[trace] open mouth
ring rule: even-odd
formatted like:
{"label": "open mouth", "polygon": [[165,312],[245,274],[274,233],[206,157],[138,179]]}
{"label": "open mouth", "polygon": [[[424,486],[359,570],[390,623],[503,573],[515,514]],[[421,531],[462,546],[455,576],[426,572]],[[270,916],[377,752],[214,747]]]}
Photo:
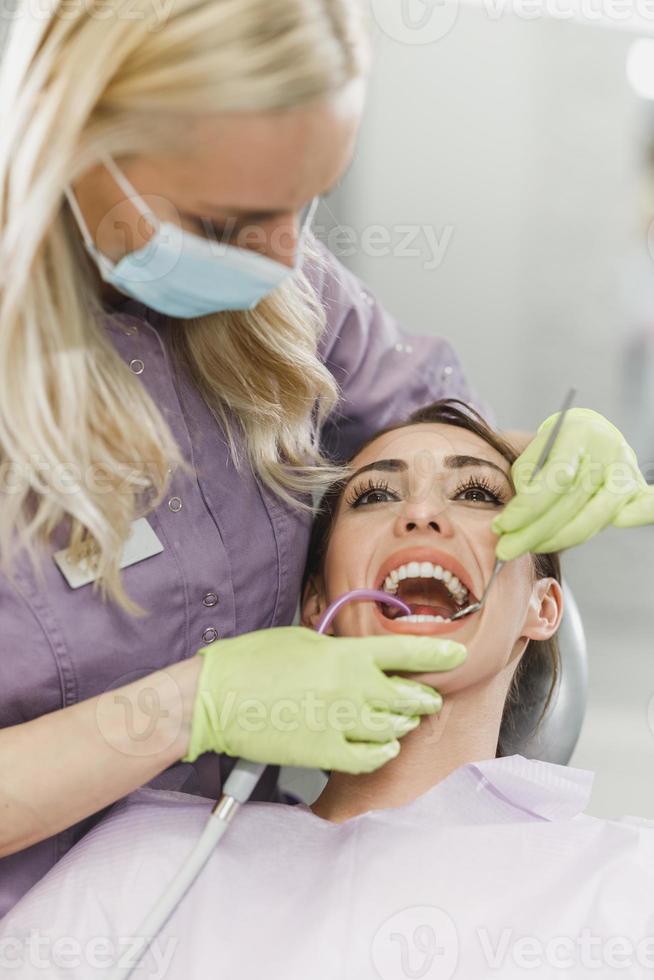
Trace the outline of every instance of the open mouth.
{"label": "open mouth", "polygon": [[[456,563],[443,555],[438,563],[431,561],[412,561],[394,566],[385,572],[384,578],[379,587],[384,591],[401,599],[411,610],[410,614],[406,614],[396,606],[380,602],[378,606],[385,618],[392,621],[423,623],[448,623],[454,614],[477,600],[468,584],[461,580],[464,570]],[[456,565],[454,569],[447,565]]]}

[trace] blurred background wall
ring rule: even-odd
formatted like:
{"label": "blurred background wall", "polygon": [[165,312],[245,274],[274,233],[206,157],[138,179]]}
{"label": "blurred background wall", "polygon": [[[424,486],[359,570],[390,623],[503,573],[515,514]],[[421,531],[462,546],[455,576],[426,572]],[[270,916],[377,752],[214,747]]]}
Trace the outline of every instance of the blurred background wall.
{"label": "blurred background wall", "polygon": [[[316,215],[315,229],[342,261],[358,274],[410,332],[445,335],[453,343],[478,393],[491,404],[501,426],[534,428],[559,405],[569,385],[579,389],[577,404],[600,410],[624,429],[654,479],[654,376],[644,372],[654,333],[654,262],[649,250],[648,150],[652,133],[650,104],[636,96],[626,77],[626,64],[633,36],[583,24],[541,18],[529,20],[507,13],[495,18],[478,6],[461,5],[443,36],[429,43],[414,43],[416,32],[391,32],[383,19],[373,19],[376,58],[365,120],[352,168]],[[591,811],[599,815],[638,814],[654,818],[654,659],[652,586],[648,578],[654,549],[654,528],[619,533],[613,529],[564,557],[564,570],[580,604],[590,648],[589,706],[583,732],[570,764],[596,771]],[[406,226],[413,227],[412,255],[406,255]]]}

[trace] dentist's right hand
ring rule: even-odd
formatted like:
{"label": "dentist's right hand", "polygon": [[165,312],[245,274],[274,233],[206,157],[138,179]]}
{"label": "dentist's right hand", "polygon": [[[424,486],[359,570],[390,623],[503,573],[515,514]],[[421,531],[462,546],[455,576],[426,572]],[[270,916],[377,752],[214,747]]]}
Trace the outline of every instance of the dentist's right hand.
{"label": "dentist's right hand", "polygon": [[444,638],[409,636],[332,637],[298,626],[262,630],[215,642],[197,651],[203,658],[193,709],[189,749],[182,761],[192,761],[207,750],[264,763],[308,767],[357,773],[374,771],[399,753],[399,738],[418,726],[422,715],[439,712],[443,698],[431,687],[403,677],[389,676],[384,671],[446,671],[464,662],[468,651],[460,644]]}

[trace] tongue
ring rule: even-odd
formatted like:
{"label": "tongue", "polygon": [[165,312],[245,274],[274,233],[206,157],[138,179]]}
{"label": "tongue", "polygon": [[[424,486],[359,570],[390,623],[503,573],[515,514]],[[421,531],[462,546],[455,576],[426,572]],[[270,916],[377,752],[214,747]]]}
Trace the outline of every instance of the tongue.
{"label": "tongue", "polygon": [[443,606],[427,605],[408,603],[412,615],[419,615],[440,616],[446,619],[450,617],[453,611]]}

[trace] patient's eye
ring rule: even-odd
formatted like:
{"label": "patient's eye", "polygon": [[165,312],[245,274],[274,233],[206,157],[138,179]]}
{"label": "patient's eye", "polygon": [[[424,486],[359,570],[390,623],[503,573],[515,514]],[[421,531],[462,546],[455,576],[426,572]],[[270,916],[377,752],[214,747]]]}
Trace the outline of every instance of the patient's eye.
{"label": "patient's eye", "polygon": [[485,477],[471,476],[464,483],[459,485],[455,491],[453,499],[469,503],[484,504],[495,506],[502,506],[506,503],[504,490]]}
{"label": "patient's eye", "polygon": [[367,482],[355,485],[346,499],[346,503],[353,508],[365,505],[393,501],[398,501],[400,498],[398,494],[389,488],[388,482],[380,481],[369,479]]}

